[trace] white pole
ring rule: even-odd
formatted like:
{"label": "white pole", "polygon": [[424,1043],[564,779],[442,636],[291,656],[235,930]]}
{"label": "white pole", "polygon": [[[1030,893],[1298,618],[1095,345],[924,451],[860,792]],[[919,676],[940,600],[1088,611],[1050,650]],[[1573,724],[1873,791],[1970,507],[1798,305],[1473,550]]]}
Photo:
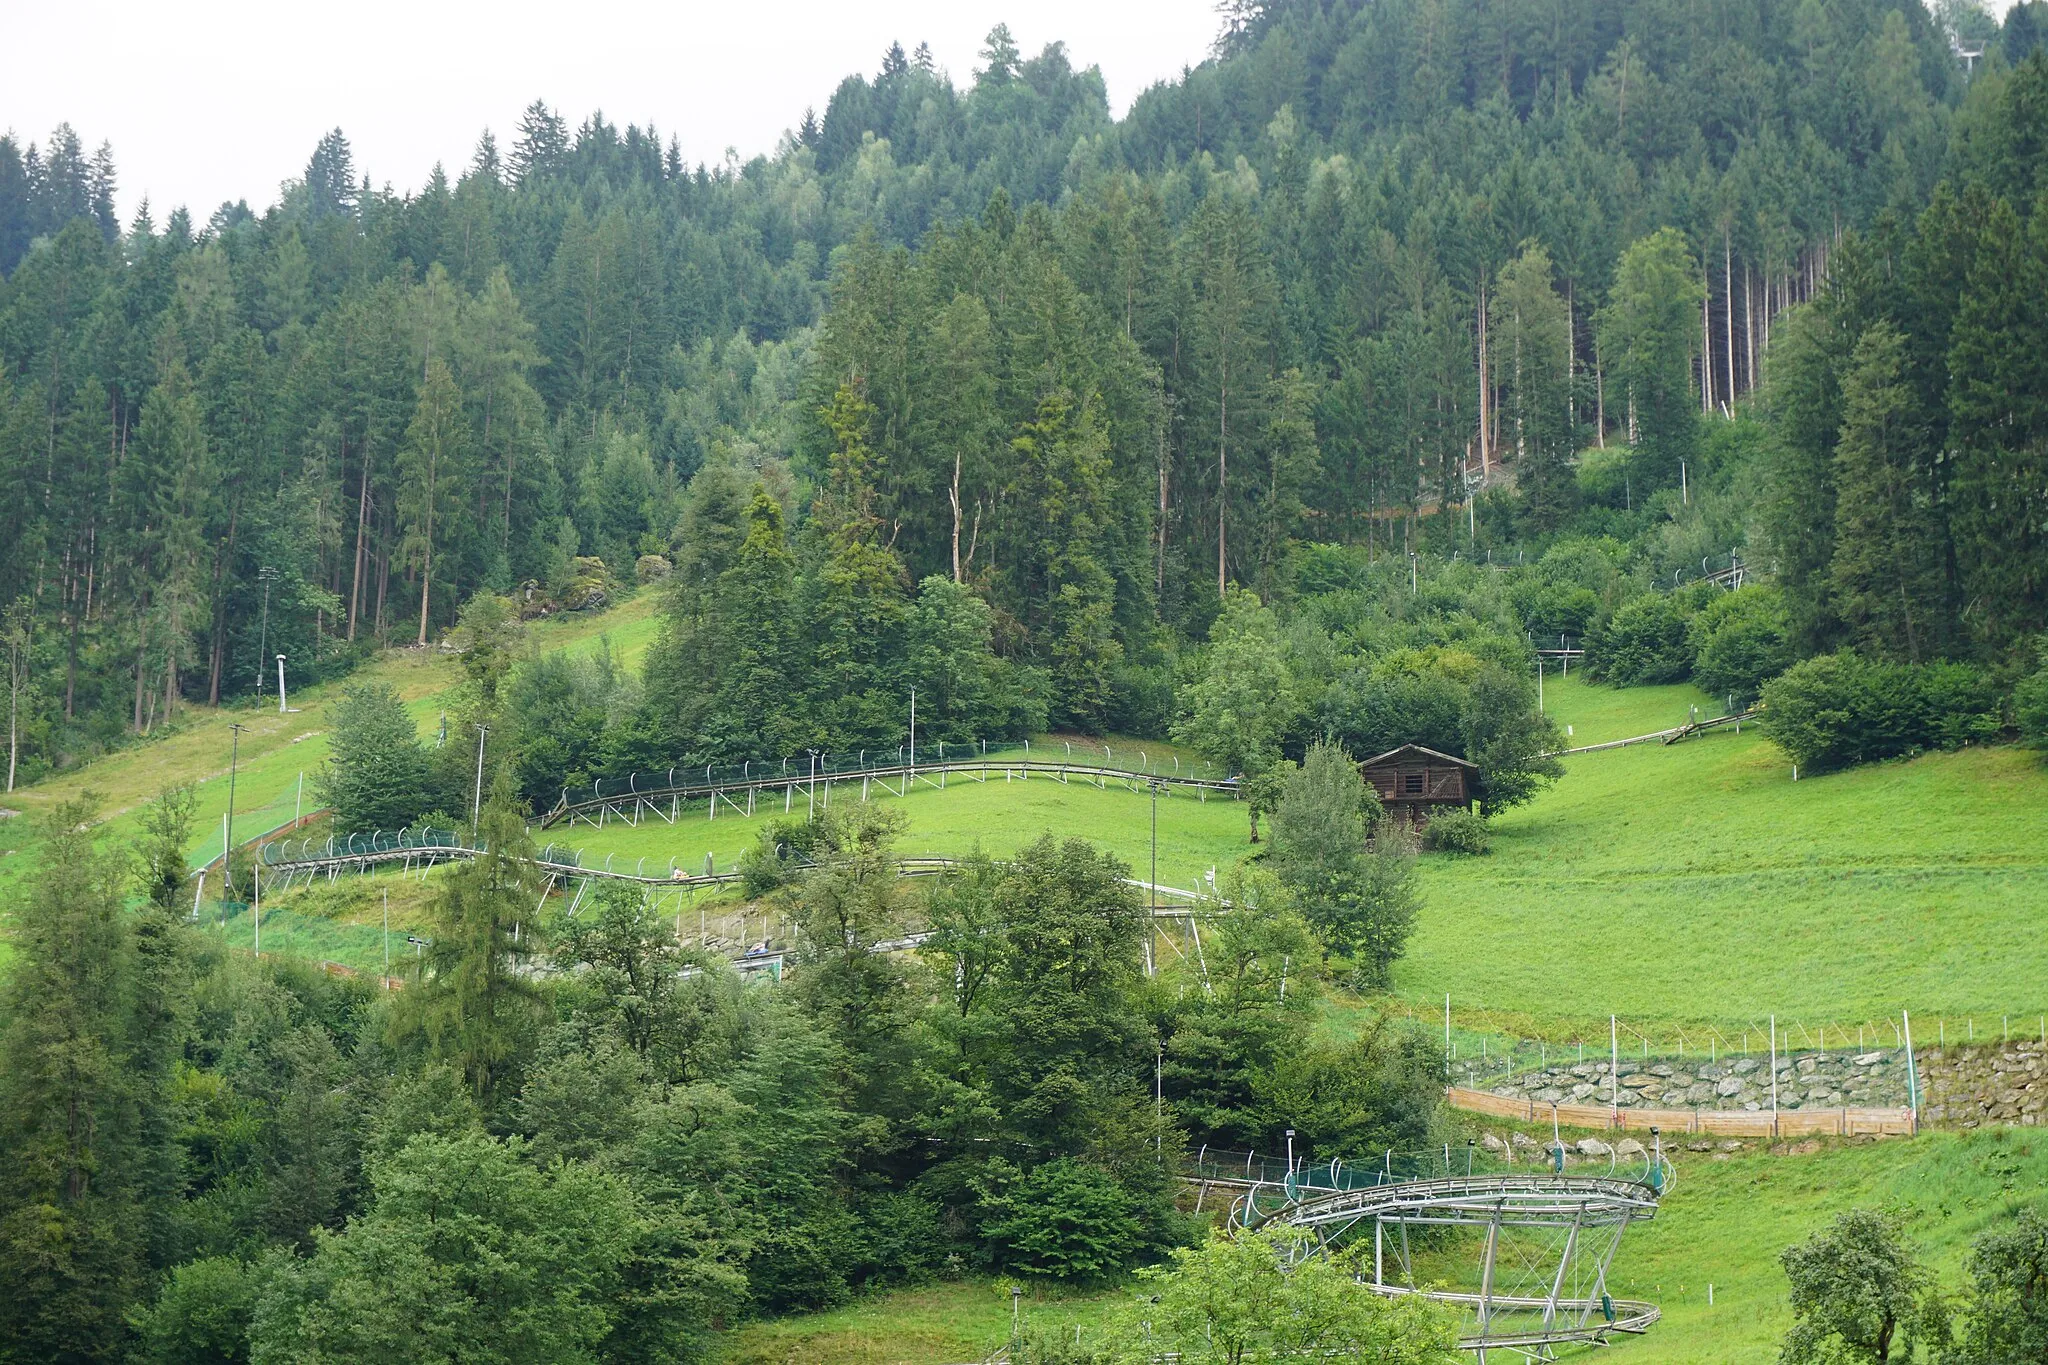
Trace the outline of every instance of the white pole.
{"label": "white pole", "polygon": [[910,691],[910,718],[909,757],[910,765],[914,769],[916,765],[916,727],[915,690],[913,687]]}
{"label": "white pole", "polygon": [[1618,1021],[1615,1015],[1610,1015],[1610,1107],[1618,1110]]}
{"label": "white pole", "polygon": [[1448,992],[1445,998],[1445,1038],[1444,1059],[1445,1075],[1448,1083],[1451,1073],[1451,998]]}
{"label": "white pole", "polygon": [[296,828],[302,819],[303,787],[303,769],[298,773],[297,790],[295,798],[295,812],[294,827]]}
{"label": "white pole", "polygon": [[474,839],[478,836],[480,825],[481,780],[483,773],[485,746],[488,730],[487,726],[479,724],[477,728],[479,732],[479,742],[473,804],[472,835]]}
{"label": "white pole", "polygon": [[193,906],[193,915],[196,921],[198,914],[206,876],[203,868],[198,875]]}
{"label": "white pole", "polygon": [[389,933],[388,910],[388,885],[383,891],[383,966],[384,974],[388,979],[389,973]]}
{"label": "white pole", "polygon": [[1773,1136],[1777,1135],[1778,1092],[1776,1066],[1775,1015],[1770,1016],[1771,1056],[1771,1101],[1773,1120]]}
{"label": "white pole", "polygon": [[1539,715],[1544,711],[1544,695],[1543,662],[1540,655],[1537,660],[1539,669]]}
{"label": "white pole", "polygon": [[283,653],[276,656],[277,668],[279,705],[279,714],[285,714],[287,709],[284,676],[284,666],[286,657]]}
{"label": "white pole", "polygon": [[254,954],[260,958],[260,861],[253,864],[251,869],[253,893]]}

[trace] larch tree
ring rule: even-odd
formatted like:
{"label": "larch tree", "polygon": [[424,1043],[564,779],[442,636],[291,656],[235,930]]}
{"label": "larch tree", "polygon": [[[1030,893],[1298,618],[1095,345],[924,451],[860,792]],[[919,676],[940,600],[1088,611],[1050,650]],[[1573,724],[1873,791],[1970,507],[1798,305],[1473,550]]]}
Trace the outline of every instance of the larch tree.
{"label": "larch tree", "polygon": [[398,513],[403,530],[401,550],[408,567],[418,573],[420,585],[418,645],[427,644],[437,538],[450,532],[449,524],[459,513],[470,436],[460,391],[447,363],[436,355],[427,361],[415,411],[399,456]]}
{"label": "larch tree", "polygon": [[1576,487],[1572,467],[1576,435],[1571,406],[1571,324],[1564,302],[1552,286],[1552,262],[1542,246],[1532,242],[1500,272],[1491,301],[1491,341],[1506,392],[1506,440],[1513,442],[1517,485],[1537,526],[1554,527],[1574,508]]}
{"label": "larch tree", "polygon": [[1699,270],[1682,233],[1664,227],[1630,245],[1619,259],[1608,303],[1598,316],[1602,355],[1609,374],[1623,387],[1633,411],[1635,464],[1650,488],[1679,483],[1682,462],[1692,458],[1700,423],[1693,405],[1691,361],[1696,316],[1705,293]]}

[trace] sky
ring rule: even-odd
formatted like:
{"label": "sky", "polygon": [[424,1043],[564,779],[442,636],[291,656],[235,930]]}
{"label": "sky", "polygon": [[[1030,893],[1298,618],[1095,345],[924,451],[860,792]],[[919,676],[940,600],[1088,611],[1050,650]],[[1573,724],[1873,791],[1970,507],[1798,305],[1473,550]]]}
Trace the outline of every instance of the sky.
{"label": "sky", "polygon": [[431,0],[352,0],[334,6],[227,0],[175,6],[156,0],[16,0],[0,25],[0,129],[39,143],[59,121],[69,121],[90,149],[111,141],[119,174],[118,207],[125,220],[146,195],[158,220],[181,203],[202,220],[223,200],[246,199],[259,213],[276,199],[279,182],[300,175],[318,137],[338,125],[350,139],[358,172],[405,192],[421,185],[437,160],[458,173],[487,125],[508,148],[520,111],[538,96],[576,125],[595,109],[617,124],[654,122],[693,163],[767,152],[850,72],[875,73],[889,41],[929,42],[938,64],[964,85],[989,28],[1006,21],[1026,56],[1059,39],[1076,66],[1100,65],[1118,115],[1141,90],[1202,60],[1220,24],[1211,0],[869,0],[728,0],[442,3]]}

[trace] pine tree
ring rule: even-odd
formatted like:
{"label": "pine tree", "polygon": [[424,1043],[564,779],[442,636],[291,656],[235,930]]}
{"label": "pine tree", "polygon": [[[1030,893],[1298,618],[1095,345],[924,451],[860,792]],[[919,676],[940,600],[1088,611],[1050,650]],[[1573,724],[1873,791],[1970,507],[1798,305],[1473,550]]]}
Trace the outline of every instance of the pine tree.
{"label": "pine tree", "polygon": [[2048,623],[2048,343],[2048,213],[2036,211],[2024,226],[2002,200],[1992,207],[1954,325],[1950,358],[1953,453],[1948,462],[1948,506],[1961,591],[1971,604],[1967,626],[1978,639],[1999,647]]}
{"label": "pine tree", "polygon": [[1932,481],[1932,455],[1905,372],[1905,341],[1897,329],[1881,321],[1862,334],[1842,382],[1843,423],[1835,454],[1835,531],[1831,573],[1835,609],[1868,647],[1878,654],[1917,663],[1938,652],[1944,632],[1943,569],[1946,553]]}
{"label": "pine tree", "polygon": [[120,1356],[125,1333],[123,1314],[144,1288],[148,1170],[145,1133],[167,1097],[151,1088],[163,1078],[138,1055],[137,1005],[142,969],[124,900],[127,877],[123,861],[94,847],[91,806],[69,801],[52,809],[40,866],[13,932],[16,959],[5,981],[0,1046],[0,1262],[0,1362],[85,1364]]}
{"label": "pine tree", "polygon": [[1635,242],[1621,255],[1608,303],[1598,318],[1602,354],[1611,382],[1631,404],[1635,433],[1631,475],[1646,491],[1680,482],[1680,463],[1693,457],[1699,427],[1690,364],[1703,287],[1697,265],[1681,233],[1665,227]]}
{"label": "pine tree", "polygon": [[1569,317],[1551,282],[1552,263],[1541,245],[1531,243],[1499,273],[1491,300],[1490,341],[1506,391],[1502,438],[1514,455],[1516,485],[1537,527],[1556,527],[1575,507],[1577,489],[1572,467],[1576,444],[1569,365]]}
{"label": "pine tree", "polygon": [[481,851],[451,873],[427,910],[432,940],[422,959],[421,980],[403,994],[402,1008],[392,1019],[396,1038],[423,1040],[430,1053],[459,1067],[484,1112],[513,1090],[518,1061],[547,1007],[526,963],[541,942],[533,924],[541,882],[534,851],[507,769],[500,768],[480,816],[475,839]]}
{"label": "pine tree", "polygon": [[420,584],[418,646],[427,644],[437,538],[449,538],[463,507],[470,437],[461,395],[446,361],[434,355],[428,361],[415,412],[399,457],[398,514],[404,535],[400,550],[408,567],[417,572]]}

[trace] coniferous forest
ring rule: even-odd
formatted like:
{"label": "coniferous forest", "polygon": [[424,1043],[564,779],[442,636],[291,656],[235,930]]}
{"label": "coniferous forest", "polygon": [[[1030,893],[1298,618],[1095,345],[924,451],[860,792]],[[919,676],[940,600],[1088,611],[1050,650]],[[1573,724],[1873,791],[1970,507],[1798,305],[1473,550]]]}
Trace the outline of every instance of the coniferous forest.
{"label": "coniferous forest", "polygon": [[[675,565],[677,614],[638,718],[590,768],[779,754],[889,735],[915,620],[984,610],[996,667],[963,729],[1163,730],[1184,645],[1201,640],[1233,582],[1272,602],[1300,591],[1303,543],[1345,546],[1365,565],[1422,553],[1528,563],[1565,535],[1651,542],[1667,500],[1740,461],[1742,502],[1698,548],[1781,565],[1808,651],[1860,640],[1909,656],[1996,655],[2042,623],[2039,469],[2024,416],[1985,406],[2037,345],[2027,292],[2034,183],[2027,74],[1994,49],[1973,83],[1917,4],[1478,6],[1399,2],[1237,6],[1212,59],[1110,119],[1101,80],[1056,45],[1027,59],[999,28],[965,83],[892,46],[873,76],[851,76],[768,157],[688,167],[658,129],[569,121],[543,104],[409,196],[376,187],[335,130],[272,205],[112,212],[118,163],[65,126],[40,143],[0,140],[0,471],[0,584],[19,670],[18,766],[27,777],[161,727],[185,705],[252,694],[275,651],[304,679],[343,673],[371,646],[436,640],[478,590],[571,602],[654,554]],[[1891,355],[1907,369],[1906,449],[1839,443],[1843,406]],[[739,666],[807,679],[759,716],[728,695]],[[1898,334],[1862,358],[1855,349],[1879,320]],[[1652,572],[1698,566],[1671,545]],[[1905,587],[1878,582],[1903,545]],[[967,590],[919,607],[934,579]]]}
{"label": "coniferous forest", "polygon": [[[998,26],[965,77],[895,43],[800,118],[771,155],[687,165],[671,132],[535,103],[407,194],[377,183],[336,128],[272,197],[116,213],[118,151],[73,128],[0,138],[0,615],[8,663],[10,791],[263,691],[282,652],[297,683],[344,678],[382,649],[460,645],[466,715],[494,726],[492,770],[426,749],[389,688],[346,693],[319,795],[337,831],[388,829],[477,800],[482,855],[444,878],[412,988],[388,995],[287,962],[245,960],[183,928],[190,790],[160,797],[132,857],[96,846],[86,805],[57,811],[0,994],[0,1361],[703,1360],[732,1323],[975,1270],[1103,1284],[1196,1238],[1161,1154],[1196,1144],[1362,1158],[1442,1140],[1437,1044],[1389,1020],[1341,1042],[1318,1030],[1319,991],[1384,986],[1417,909],[1412,845],[1366,838],[1382,811],[1350,759],[1415,741],[1470,760],[1479,812],[1435,836],[1484,849],[1485,819],[1558,777],[1560,736],[1536,703],[1537,647],[1569,644],[1591,676],[1618,685],[1692,680],[1736,707],[1764,699],[1772,738],[1809,769],[2048,731],[2048,16],[1909,0],[1230,0],[1211,56],[1112,117],[1102,76],[1057,43],[1030,57]],[[801,967],[785,989],[758,992],[666,930],[635,894],[606,893],[544,940],[525,816],[570,780],[900,744],[910,688],[928,742],[1070,733],[1177,739],[1242,778],[1271,850],[1226,892],[1272,913],[1225,920],[1192,994],[1139,969],[1148,920],[1117,859],[1077,839],[967,863],[914,894],[894,874],[898,824],[869,807],[775,830],[750,857],[748,892],[779,899]],[[645,666],[519,651],[517,617],[594,609],[639,592],[659,603]],[[1424,1309],[1375,1305],[1355,1335],[1403,1365],[1456,1358]],[[932,934],[922,964],[885,951],[913,899]]]}

